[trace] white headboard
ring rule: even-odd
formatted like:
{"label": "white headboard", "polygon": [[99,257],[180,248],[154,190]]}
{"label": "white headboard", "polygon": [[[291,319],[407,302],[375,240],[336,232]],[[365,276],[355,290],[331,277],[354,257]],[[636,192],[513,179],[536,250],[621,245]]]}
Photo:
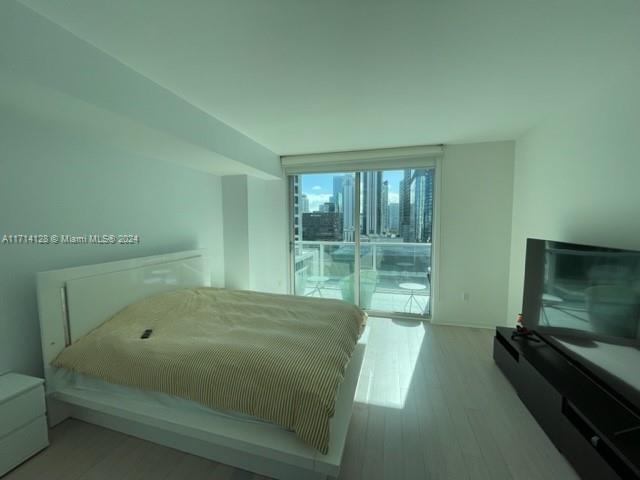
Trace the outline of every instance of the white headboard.
{"label": "white headboard", "polygon": [[211,277],[207,259],[203,249],[173,253],[37,273],[37,290],[45,379],[50,383],[53,370],[50,364],[61,350],[102,323],[127,305],[150,295],[176,289],[200,286],[209,286]]}

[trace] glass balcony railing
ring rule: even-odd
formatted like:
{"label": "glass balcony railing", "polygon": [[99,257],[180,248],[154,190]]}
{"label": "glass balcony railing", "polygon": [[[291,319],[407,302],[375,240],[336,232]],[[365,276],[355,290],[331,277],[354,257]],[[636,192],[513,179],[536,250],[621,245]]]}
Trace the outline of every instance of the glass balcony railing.
{"label": "glass balcony railing", "polygon": [[[360,305],[366,309],[389,312],[399,312],[426,315],[430,313],[431,281],[431,243],[375,242],[361,242],[360,247]],[[300,295],[342,299],[354,303],[355,253],[356,249],[354,242],[310,241],[298,241],[295,245],[295,294]]]}

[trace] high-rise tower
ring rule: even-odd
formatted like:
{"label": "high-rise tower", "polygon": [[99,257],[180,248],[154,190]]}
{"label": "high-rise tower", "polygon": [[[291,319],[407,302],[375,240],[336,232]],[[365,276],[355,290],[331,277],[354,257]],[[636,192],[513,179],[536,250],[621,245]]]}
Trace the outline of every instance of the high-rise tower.
{"label": "high-rise tower", "polygon": [[363,220],[361,228],[362,234],[367,236],[374,235],[378,235],[381,233],[382,207],[382,171],[362,172],[362,204]]}
{"label": "high-rise tower", "polygon": [[349,242],[355,241],[354,218],[354,214],[355,182],[353,176],[349,174],[342,176],[342,202],[343,224],[343,240]]}

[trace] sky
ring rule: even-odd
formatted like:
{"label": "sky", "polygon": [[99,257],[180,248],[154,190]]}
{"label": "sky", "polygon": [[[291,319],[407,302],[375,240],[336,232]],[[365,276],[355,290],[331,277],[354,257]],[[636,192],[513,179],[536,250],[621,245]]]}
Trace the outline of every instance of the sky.
{"label": "sky", "polygon": [[[317,211],[320,205],[328,201],[333,194],[333,177],[342,175],[344,174],[306,174],[301,176],[301,189],[303,194],[307,195],[310,211]],[[383,171],[383,180],[389,181],[389,203],[398,203],[399,199],[399,183],[403,178],[404,174],[402,169],[395,171]]]}

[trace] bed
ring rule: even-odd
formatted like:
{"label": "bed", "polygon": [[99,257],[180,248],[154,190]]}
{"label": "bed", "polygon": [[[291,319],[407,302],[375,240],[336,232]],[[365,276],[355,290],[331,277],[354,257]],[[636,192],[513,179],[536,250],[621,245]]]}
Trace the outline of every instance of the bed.
{"label": "bed", "polygon": [[[176,395],[175,386],[159,388],[130,381],[120,368],[120,376],[96,375],[96,369],[118,374],[118,369],[104,368],[108,356],[92,355],[94,371],[86,356],[89,351],[108,352],[108,339],[127,330],[138,332],[143,327],[135,323],[141,312],[136,308],[151,299],[180,299],[181,305],[205,298],[214,305],[232,302],[232,312],[245,305],[242,315],[224,315],[224,322],[241,322],[232,330],[251,328],[261,319],[268,323],[268,308],[281,308],[281,312],[288,312],[290,322],[301,315],[299,328],[293,323],[280,327],[307,329],[314,323],[302,311],[338,312],[348,307],[345,303],[287,297],[295,303],[279,307],[273,295],[209,288],[210,278],[205,251],[196,250],[39,273],[37,279],[43,353],[49,422],[54,425],[70,416],[211,459],[275,478],[301,478],[318,479],[338,476],[359,373],[366,344],[366,332],[354,338],[355,346],[338,349],[330,361],[339,367],[339,375],[322,385],[324,390],[335,390],[331,404],[321,403],[329,416],[319,422],[320,429],[308,430],[309,423],[290,415],[268,415],[264,405],[254,402],[243,408],[222,394],[198,396],[198,391]],[[171,321],[155,325],[149,340],[131,340],[130,344],[152,349],[152,345],[176,345],[170,332]],[[197,373],[208,377],[216,374],[225,358],[210,361],[215,367]],[[263,373],[270,378],[277,378],[277,370]],[[191,370],[183,370],[175,379],[182,379]],[[152,357],[147,363],[156,364],[161,357]],[[268,355],[260,358],[260,363],[267,363]],[[189,328],[201,329],[202,325],[196,323]],[[120,350],[117,358],[126,358]],[[268,331],[275,330],[277,325],[271,325]],[[257,308],[265,304],[264,313]],[[345,332],[336,331],[341,339]],[[230,366],[239,361],[235,356]],[[224,384],[218,383],[214,393]],[[252,399],[262,396],[254,392]],[[326,343],[320,350],[329,350]],[[203,400],[212,397],[213,403]]]}

